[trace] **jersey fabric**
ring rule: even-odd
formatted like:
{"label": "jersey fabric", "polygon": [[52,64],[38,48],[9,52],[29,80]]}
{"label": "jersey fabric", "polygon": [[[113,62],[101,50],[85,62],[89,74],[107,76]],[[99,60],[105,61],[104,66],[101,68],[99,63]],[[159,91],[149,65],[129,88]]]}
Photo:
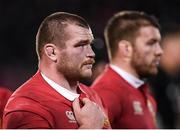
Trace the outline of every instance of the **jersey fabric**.
{"label": "jersey fabric", "polygon": [[156,105],[155,101],[149,93],[147,84],[142,85],[141,87],[137,88],[134,87],[130,84],[117,73],[109,66],[105,69],[105,70],[96,80],[93,84],[92,87],[99,95],[101,98],[103,103],[106,107],[107,108],[109,113],[108,112],[110,122],[113,129],[122,128],[137,129],[144,128],[142,129],[151,128],[156,128],[155,117]]}
{"label": "jersey fabric", "polygon": [[[14,92],[12,96],[11,96],[7,105],[4,112],[3,119],[3,128],[9,128],[7,129],[15,128],[13,129],[22,128],[20,129],[27,128],[39,128],[68,129],[74,129],[79,127],[74,116],[72,105],[72,101],[69,100],[60,94],[54,89],[45,81],[40,73],[40,71],[38,71],[34,76]],[[87,87],[81,84],[80,83],[79,88],[81,90],[80,97],[86,97],[98,104],[102,107],[102,104],[100,99],[94,91]],[[109,128],[110,126],[111,125],[107,123],[103,126]]]}
{"label": "jersey fabric", "polygon": [[2,121],[1,123],[2,120],[4,108],[8,100],[12,93],[9,89],[2,87],[0,87],[0,129],[1,127]]}

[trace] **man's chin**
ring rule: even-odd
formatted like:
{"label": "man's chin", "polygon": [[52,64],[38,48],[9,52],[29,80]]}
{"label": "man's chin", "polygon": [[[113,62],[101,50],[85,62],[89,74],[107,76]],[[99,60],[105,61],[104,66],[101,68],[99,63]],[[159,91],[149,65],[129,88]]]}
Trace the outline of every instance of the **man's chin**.
{"label": "man's chin", "polygon": [[141,79],[146,78],[153,77],[157,75],[158,71],[157,69],[154,69],[150,71],[147,71],[143,73],[140,74],[140,78],[143,78]]}
{"label": "man's chin", "polygon": [[85,79],[91,78],[92,74],[92,71],[90,70],[88,70],[84,72],[81,74],[81,76],[84,80]]}
{"label": "man's chin", "polygon": [[152,75],[157,75],[158,71],[157,67],[156,69],[155,67],[152,71]]}

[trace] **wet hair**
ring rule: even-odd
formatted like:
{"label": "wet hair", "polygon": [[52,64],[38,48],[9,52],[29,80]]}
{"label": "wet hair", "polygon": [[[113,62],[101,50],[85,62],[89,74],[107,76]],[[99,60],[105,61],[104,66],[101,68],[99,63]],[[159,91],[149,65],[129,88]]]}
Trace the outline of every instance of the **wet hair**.
{"label": "wet hair", "polygon": [[147,15],[147,14],[143,12],[133,11],[120,11],[122,12],[117,13],[109,20],[105,29],[104,33],[106,44],[108,51],[109,60],[113,59],[112,58],[116,53],[118,46],[118,42],[121,40],[127,40],[131,42],[136,38],[136,34],[137,35],[140,28],[146,26],[153,26],[159,29],[160,29],[160,26],[157,20],[154,16]]}
{"label": "wet hair", "polygon": [[36,37],[36,51],[39,58],[40,59],[42,55],[42,51],[45,44],[50,43],[56,44],[55,43],[54,41],[58,39],[58,45],[59,47],[63,47],[65,46],[64,42],[65,38],[67,38],[65,31],[66,27],[71,24],[77,25],[85,28],[89,28],[89,26],[87,22],[81,17],[77,15],[69,13],[63,12],[56,12],[46,17],[41,24],[38,30]]}

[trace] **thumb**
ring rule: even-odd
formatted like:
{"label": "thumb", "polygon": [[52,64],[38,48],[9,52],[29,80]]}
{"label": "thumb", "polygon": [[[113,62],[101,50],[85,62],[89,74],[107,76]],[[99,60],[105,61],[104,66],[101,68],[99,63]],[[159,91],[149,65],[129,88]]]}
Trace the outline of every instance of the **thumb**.
{"label": "thumb", "polygon": [[75,115],[76,117],[76,113],[80,113],[81,107],[80,108],[80,103],[78,98],[76,98],[73,103],[74,104],[72,104]]}
{"label": "thumb", "polygon": [[90,103],[88,102],[92,102],[87,98],[83,98],[82,101],[84,105]]}

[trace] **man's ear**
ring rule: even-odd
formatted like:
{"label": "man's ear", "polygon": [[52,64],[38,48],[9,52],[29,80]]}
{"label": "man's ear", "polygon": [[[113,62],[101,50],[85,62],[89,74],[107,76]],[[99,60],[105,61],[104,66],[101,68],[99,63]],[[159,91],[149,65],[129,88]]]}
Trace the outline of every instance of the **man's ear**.
{"label": "man's ear", "polygon": [[55,61],[57,60],[57,50],[55,49],[57,49],[55,45],[54,44],[48,43],[49,44],[45,44],[44,47],[44,51],[46,56],[52,60]]}
{"label": "man's ear", "polygon": [[132,47],[132,43],[129,41],[125,40],[121,40],[118,44],[118,47],[119,51],[123,57],[127,57],[125,58],[131,57],[133,49]]}

